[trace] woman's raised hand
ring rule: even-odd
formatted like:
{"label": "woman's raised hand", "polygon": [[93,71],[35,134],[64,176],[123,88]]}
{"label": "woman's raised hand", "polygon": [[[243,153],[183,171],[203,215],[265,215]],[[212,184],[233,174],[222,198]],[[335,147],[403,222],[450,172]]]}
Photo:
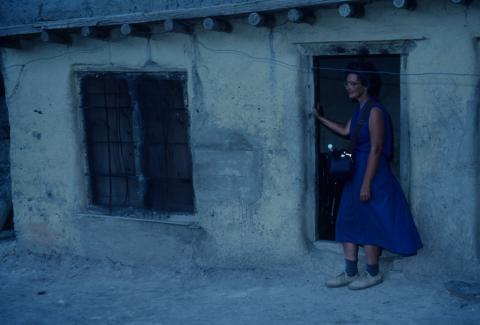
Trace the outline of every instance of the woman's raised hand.
{"label": "woman's raised hand", "polygon": [[323,108],[321,104],[317,103],[313,112],[316,117],[320,122],[320,123],[328,128],[333,131],[342,136],[348,136],[349,132],[350,124],[350,120],[346,125],[331,121],[329,119],[325,118]]}
{"label": "woman's raised hand", "polygon": [[315,108],[314,112],[315,116],[319,119],[324,116],[323,106],[319,103],[317,102],[315,106]]}

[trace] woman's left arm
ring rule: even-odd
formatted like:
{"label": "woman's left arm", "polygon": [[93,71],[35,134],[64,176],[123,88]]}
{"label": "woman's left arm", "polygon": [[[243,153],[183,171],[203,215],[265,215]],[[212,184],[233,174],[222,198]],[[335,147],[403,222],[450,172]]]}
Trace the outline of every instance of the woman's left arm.
{"label": "woman's left arm", "polygon": [[363,180],[362,186],[360,192],[360,201],[364,202],[368,201],[371,197],[371,183],[375,175],[379,162],[380,158],[382,154],[384,139],[384,123],[383,114],[381,110],[377,107],[373,107],[370,114],[369,119],[369,125],[371,148],[369,154],[367,165]]}

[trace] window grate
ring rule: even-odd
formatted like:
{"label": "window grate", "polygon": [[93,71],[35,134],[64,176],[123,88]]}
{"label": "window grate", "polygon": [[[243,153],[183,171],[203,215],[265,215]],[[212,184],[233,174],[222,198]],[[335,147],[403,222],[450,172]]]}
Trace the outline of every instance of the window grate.
{"label": "window grate", "polygon": [[113,207],[138,207],[163,212],[194,212],[193,198],[192,165],[188,134],[189,120],[184,100],[184,88],[183,80],[178,78],[169,78],[164,75],[146,74],[130,74],[111,73],[85,75],[82,79],[82,109],[85,123],[87,151],[92,201],[94,205],[108,207],[111,212]]}

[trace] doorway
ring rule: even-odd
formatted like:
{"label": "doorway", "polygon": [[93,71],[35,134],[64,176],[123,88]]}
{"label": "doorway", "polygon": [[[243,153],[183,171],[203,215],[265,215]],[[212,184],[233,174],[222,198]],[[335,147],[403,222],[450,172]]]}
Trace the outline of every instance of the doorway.
{"label": "doorway", "polygon": [[[374,64],[380,73],[382,83],[382,87],[379,98],[391,115],[394,132],[394,157],[391,163],[392,170],[398,179],[400,175],[400,109],[401,105],[400,86],[400,73],[401,55],[344,55],[340,56],[331,55],[327,56],[313,56],[314,78],[314,87],[315,103],[321,103],[324,109],[325,116],[334,121],[346,123],[354,112],[355,104],[350,101],[344,91],[344,71],[349,62],[363,60]],[[342,182],[331,179],[326,172],[326,156],[328,143],[338,148],[348,148],[349,139],[338,136],[321,125],[316,121],[315,133],[316,201],[316,240],[335,240],[335,226],[338,209],[343,188]]]}
{"label": "doorway", "polygon": [[7,106],[6,103],[4,84],[2,75],[0,73],[0,239],[12,237],[14,233],[13,213],[10,183],[10,157],[9,153],[10,143],[10,129]]}

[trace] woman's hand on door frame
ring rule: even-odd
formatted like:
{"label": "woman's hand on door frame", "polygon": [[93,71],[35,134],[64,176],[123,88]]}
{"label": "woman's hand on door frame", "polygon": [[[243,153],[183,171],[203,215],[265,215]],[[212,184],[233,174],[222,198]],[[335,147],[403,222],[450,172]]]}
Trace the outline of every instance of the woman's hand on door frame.
{"label": "woman's hand on door frame", "polygon": [[319,103],[317,102],[315,106],[314,113],[315,116],[319,119],[324,116],[323,106]]}

